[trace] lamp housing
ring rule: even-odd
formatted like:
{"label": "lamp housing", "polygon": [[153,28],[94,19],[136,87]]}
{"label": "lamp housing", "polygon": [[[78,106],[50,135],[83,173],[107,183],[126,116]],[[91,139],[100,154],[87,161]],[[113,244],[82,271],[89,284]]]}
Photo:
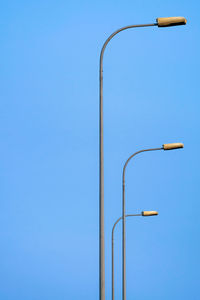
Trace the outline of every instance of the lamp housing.
{"label": "lamp housing", "polygon": [[165,18],[157,18],[156,20],[158,28],[159,27],[168,27],[173,26],[186,25],[187,21],[184,17],[169,17]]}
{"label": "lamp housing", "polygon": [[173,150],[177,149],[184,148],[184,144],[182,143],[172,143],[168,144],[163,144],[163,150]]}
{"label": "lamp housing", "polygon": [[142,211],[142,216],[153,216],[158,215],[158,212],[156,211]]}

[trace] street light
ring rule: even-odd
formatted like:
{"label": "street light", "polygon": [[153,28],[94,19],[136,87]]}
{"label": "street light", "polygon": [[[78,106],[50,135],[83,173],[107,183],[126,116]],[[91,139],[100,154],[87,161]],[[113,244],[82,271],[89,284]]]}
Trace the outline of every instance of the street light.
{"label": "street light", "polygon": [[[112,231],[112,300],[114,300],[114,233],[116,225],[117,225],[122,218],[123,217],[121,217],[117,219],[113,226]],[[129,214],[125,215],[126,219],[128,217],[145,216],[143,217],[152,216],[158,215],[158,212],[156,211],[142,211],[141,214]]]}
{"label": "street light", "polygon": [[99,80],[100,88],[99,86],[100,100],[99,119],[100,137],[99,135],[100,140],[99,147],[100,147],[99,168],[100,173],[99,180],[99,294],[100,300],[105,300],[105,257],[104,234],[104,163],[103,140],[103,58],[106,47],[110,40],[116,35],[122,31],[132,28],[148,27],[155,26],[160,27],[164,27],[182,25],[186,25],[186,19],[183,17],[171,17],[169,18],[157,18],[156,22],[151,24],[131,25],[123,27],[117,30],[110,35],[105,42],[102,47],[100,57]]}
{"label": "street light", "polygon": [[122,208],[122,218],[123,222],[122,237],[122,288],[123,300],[126,300],[126,238],[125,219],[125,174],[126,168],[131,159],[138,154],[144,152],[154,151],[161,150],[172,150],[179,149],[184,147],[184,144],[180,143],[172,143],[168,144],[164,144],[162,147],[158,148],[153,148],[141,150],[136,152],[129,157],[125,163],[123,169],[123,174],[122,187],[123,191]]}

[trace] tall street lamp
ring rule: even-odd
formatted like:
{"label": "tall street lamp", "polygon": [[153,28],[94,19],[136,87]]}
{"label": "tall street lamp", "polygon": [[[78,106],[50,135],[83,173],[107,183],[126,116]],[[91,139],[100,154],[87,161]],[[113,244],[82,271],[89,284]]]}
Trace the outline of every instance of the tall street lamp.
{"label": "tall street lamp", "polygon": [[122,295],[123,295],[122,299],[125,300],[126,300],[126,237],[125,218],[125,174],[127,166],[131,159],[138,154],[145,152],[161,150],[173,150],[182,148],[185,146],[181,143],[173,143],[169,144],[165,144],[161,147],[157,148],[153,148],[141,150],[136,152],[129,157],[125,163],[123,169],[123,174],[122,187],[123,191],[122,204],[122,212],[123,210],[122,217],[123,224],[122,235]]}
{"label": "tall street lamp", "polygon": [[119,29],[112,33],[105,42],[102,48],[100,56],[99,83],[100,81],[100,111],[99,109],[100,115],[100,145],[99,143],[100,149],[99,166],[100,170],[99,183],[99,294],[100,300],[105,300],[105,257],[104,234],[104,165],[103,142],[103,58],[105,49],[110,40],[116,35],[120,32],[130,28],[149,27],[153,26],[164,27],[174,26],[181,25],[185,25],[187,20],[183,17],[171,17],[169,18],[157,18],[155,23],[150,24],[132,25],[126,26]]}
{"label": "tall street lamp", "polygon": [[[121,217],[117,219],[113,226],[112,231],[112,300],[114,300],[114,233],[116,225],[117,225],[122,218],[123,217]],[[153,216],[158,215],[158,212],[156,211],[144,211],[140,214],[129,214],[125,215],[126,219],[128,217],[145,216]]]}

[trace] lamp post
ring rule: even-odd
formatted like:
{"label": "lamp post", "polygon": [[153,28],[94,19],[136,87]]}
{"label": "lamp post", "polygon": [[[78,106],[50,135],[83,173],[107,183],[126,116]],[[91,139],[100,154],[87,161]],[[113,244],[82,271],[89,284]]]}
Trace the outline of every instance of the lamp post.
{"label": "lamp post", "polygon": [[158,148],[153,148],[141,150],[136,152],[129,157],[125,163],[123,169],[123,174],[122,187],[123,191],[122,204],[122,212],[123,210],[122,217],[123,222],[122,237],[122,295],[123,295],[122,299],[125,300],[126,300],[126,237],[125,218],[125,176],[126,168],[131,159],[138,154],[142,153],[143,152],[155,151],[162,150],[173,150],[182,148],[185,146],[181,143],[173,143],[169,144],[164,144],[162,147]]}
{"label": "lamp post", "polygon": [[99,117],[100,137],[99,135],[100,140],[99,147],[100,147],[99,168],[100,173],[99,180],[99,296],[100,300],[105,300],[105,257],[104,234],[104,163],[103,140],[103,58],[105,49],[110,40],[116,35],[122,31],[132,28],[149,27],[153,26],[164,27],[174,26],[181,25],[185,25],[187,20],[183,17],[172,17],[170,18],[157,18],[155,23],[150,24],[132,25],[126,26],[121,28],[117,30],[109,36],[103,45],[100,56],[99,80],[100,88],[99,86],[100,98],[100,107],[99,111],[100,115]]}
{"label": "lamp post", "polygon": [[[113,226],[112,231],[112,300],[114,300],[114,233],[116,225],[117,225],[122,218],[123,217],[121,217],[117,219]],[[145,216],[153,216],[158,215],[158,212],[154,211],[144,211],[140,214],[129,214],[125,215],[126,219],[128,217]]]}

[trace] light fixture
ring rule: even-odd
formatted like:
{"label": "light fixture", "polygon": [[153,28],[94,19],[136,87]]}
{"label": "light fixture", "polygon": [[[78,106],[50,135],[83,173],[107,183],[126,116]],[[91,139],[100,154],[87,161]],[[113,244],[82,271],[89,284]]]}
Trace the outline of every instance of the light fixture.
{"label": "light fixture", "polygon": [[158,18],[156,19],[158,27],[166,27],[175,26],[182,25],[186,25],[187,21],[184,17],[169,17],[165,18]]}
{"label": "light fixture", "polygon": [[153,216],[158,215],[158,212],[156,211],[142,211],[142,216]]}
{"label": "light fixture", "polygon": [[172,143],[168,144],[163,144],[163,148],[161,149],[166,150],[172,150],[177,149],[184,148],[184,144],[182,143]]}

